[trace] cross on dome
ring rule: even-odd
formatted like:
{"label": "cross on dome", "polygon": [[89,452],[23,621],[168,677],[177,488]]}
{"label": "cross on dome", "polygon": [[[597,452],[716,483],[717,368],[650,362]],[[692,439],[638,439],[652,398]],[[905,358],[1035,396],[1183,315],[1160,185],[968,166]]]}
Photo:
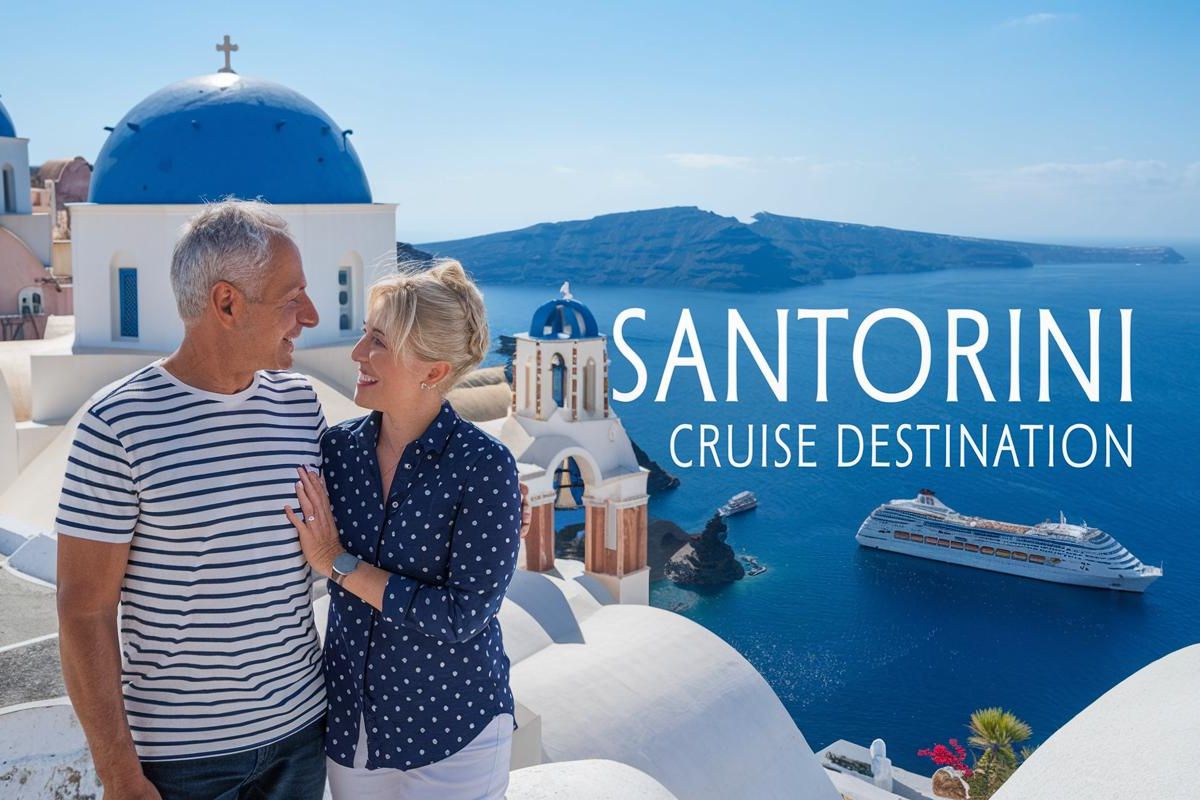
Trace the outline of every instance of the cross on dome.
{"label": "cross on dome", "polygon": [[235,73],[231,66],[231,53],[239,50],[239,45],[231,43],[230,36],[226,33],[223,43],[216,45],[215,49],[219,52],[223,52],[225,57],[225,65],[217,72],[228,73]]}
{"label": "cross on dome", "polygon": [[560,291],[563,299],[568,300],[574,299],[572,293],[570,292],[569,281],[565,281],[560,288]]}

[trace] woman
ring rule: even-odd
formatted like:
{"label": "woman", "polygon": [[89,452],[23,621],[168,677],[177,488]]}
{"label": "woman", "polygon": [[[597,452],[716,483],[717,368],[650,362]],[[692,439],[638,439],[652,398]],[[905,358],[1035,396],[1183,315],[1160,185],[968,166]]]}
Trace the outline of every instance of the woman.
{"label": "woman", "polygon": [[490,340],[481,294],[456,261],[441,261],[426,272],[408,271],[388,276],[371,287],[364,334],[351,353],[359,368],[354,401],[373,413],[332,427],[322,438],[323,478],[301,469],[297,492],[302,514],[286,508],[312,569],[331,578],[329,616],[324,655],[329,708],[326,741],[329,782],[335,798],[504,798],[514,722],[509,668],[496,615],[515,568],[522,522],[522,503],[515,461],[505,447],[456,414],[443,395],[482,360]]}

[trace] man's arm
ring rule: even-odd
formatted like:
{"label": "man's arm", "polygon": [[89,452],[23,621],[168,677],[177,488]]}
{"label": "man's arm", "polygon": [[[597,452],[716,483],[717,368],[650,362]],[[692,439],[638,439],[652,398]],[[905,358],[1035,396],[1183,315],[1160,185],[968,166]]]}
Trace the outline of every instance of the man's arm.
{"label": "man's arm", "polygon": [[117,607],[130,548],[129,543],[100,542],[64,535],[57,538],[57,600],[62,671],[69,696],[85,733],[98,776],[105,788],[105,799],[156,800],[161,796],[144,776],[134,746],[122,699],[120,650],[117,626]]}

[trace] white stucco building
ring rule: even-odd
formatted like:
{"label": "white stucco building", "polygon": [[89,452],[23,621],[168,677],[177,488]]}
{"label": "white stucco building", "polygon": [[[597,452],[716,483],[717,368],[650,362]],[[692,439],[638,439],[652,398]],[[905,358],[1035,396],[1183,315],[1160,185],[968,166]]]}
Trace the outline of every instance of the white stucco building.
{"label": "white stucco building", "polygon": [[183,335],[168,277],[171,254],[183,225],[203,203],[230,196],[266,200],[287,220],[302,257],[311,296],[322,320],[299,341],[299,348],[328,345],[357,339],[372,268],[395,257],[395,205],[373,202],[367,176],[350,141],[350,134],[308,99],[283,85],[222,71],[170,84],[136,104],[113,128],[96,161],[88,204],[72,204],[77,350],[111,349],[170,351]]}

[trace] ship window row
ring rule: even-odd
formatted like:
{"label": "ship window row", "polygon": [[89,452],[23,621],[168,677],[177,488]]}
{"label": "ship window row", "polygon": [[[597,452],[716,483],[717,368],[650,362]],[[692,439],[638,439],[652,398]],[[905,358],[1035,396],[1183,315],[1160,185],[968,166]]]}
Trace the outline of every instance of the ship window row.
{"label": "ship window row", "polygon": [[1062,560],[1054,557],[1049,558],[1040,554],[1030,554],[1023,551],[1004,548],[999,548],[983,545],[912,533],[901,530],[896,530],[892,532],[895,539],[975,553],[982,555],[1040,564],[1057,564]]}
{"label": "ship window row", "polygon": [[[963,526],[951,526],[925,520],[920,521],[932,528],[944,531],[953,536],[958,531],[975,537],[993,539],[999,542],[1012,542],[1012,535],[982,527],[971,528]],[[1041,549],[1048,550],[1059,553],[1064,556],[1070,556],[1069,548],[1076,546],[1074,543],[1058,542],[1048,539],[1040,539],[1038,544]],[[911,517],[905,518],[898,518],[894,515],[882,513],[876,517],[882,521],[904,524],[912,521]]]}

